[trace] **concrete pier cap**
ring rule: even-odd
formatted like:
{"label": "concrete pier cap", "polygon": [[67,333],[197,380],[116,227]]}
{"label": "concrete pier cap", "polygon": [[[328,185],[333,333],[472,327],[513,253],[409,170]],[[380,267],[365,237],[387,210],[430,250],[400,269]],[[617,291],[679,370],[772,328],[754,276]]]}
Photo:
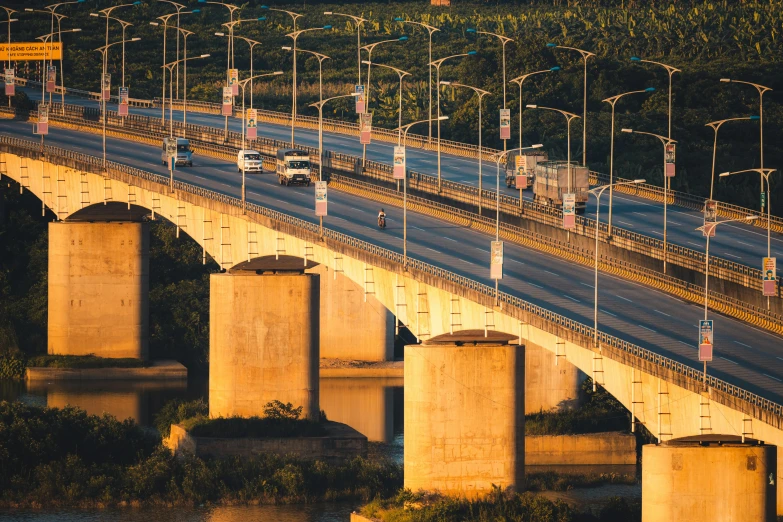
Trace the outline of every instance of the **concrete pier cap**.
{"label": "concrete pier cap", "polygon": [[210,353],[209,400],[211,417],[249,416],[264,416],[264,406],[275,399],[303,409],[301,417],[316,420],[319,416],[319,307],[320,291],[319,276],[305,273],[304,261],[298,259],[269,256],[238,265],[227,272],[210,275]]}
{"label": "concrete pier cap", "polygon": [[505,489],[524,490],[525,346],[509,344],[518,337],[494,331],[470,330],[434,337],[420,345],[416,344],[405,346],[404,395],[404,487],[414,490],[438,491],[444,494],[469,498],[479,498],[491,492],[493,484]]}
{"label": "concrete pier cap", "polygon": [[682,438],[643,446],[642,455],[642,522],[657,522],[683,520],[698,522],[776,522],[777,447],[760,441],[731,435],[709,435]]}

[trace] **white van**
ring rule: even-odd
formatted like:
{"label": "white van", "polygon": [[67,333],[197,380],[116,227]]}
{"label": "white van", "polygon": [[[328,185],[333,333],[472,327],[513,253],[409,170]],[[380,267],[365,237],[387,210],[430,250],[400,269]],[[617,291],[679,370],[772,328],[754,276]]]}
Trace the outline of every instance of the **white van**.
{"label": "white van", "polygon": [[263,172],[262,158],[260,153],[254,150],[239,150],[237,158],[237,166],[238,172],[242,172],[244,162],[244,169],[246,173],[251,172],[256,172],[260,173]]}

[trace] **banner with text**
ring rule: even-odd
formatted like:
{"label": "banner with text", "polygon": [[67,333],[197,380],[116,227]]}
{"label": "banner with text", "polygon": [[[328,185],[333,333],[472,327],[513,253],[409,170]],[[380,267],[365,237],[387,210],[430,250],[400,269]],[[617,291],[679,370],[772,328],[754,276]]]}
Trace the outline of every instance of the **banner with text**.
{"label": "banner with text", "polygon": [[56,76],[57,71],[56,66],[48,66],[47,69],[46,87],[45,85],[46,92],[51,93],[55,92]]}
{"label": "banner with text", "polygon": [[675,164],[676,148],[676,144],[672,143],[667,143],[665,147],[665,173],[666,177],[675,177]]}
{"label": "banner with text", "polygon": [[505,140],[510,138],[510,109],[500,109],[500,139]]}
{"label": "banner with text", "polygon": [[491,241],[490,277],[497,280],[502,279],[503,273],[502,269],[503,265],[503,241]]}
{"label": "banner with text", "polygon": [[709,362],[713,360],[714,337],[713,320],[699,320],[699,361],[704,361]]}
{"label": "banner with text", "polygon": [[355,92],[359,94],[359,95],[355,97],[355,109],[357,114],[361,114],[365,112],[365,92],[364,85],[355,85]]}
{"label": "banner with text", "polygon": [[406,160],[405,155],[405,148],[401,146],[394,146],[393,171],[393,179],[405,179],[405,164]]}
{"label": "banner with text", "polygon": [[328,203],[327,196],[327,182],[323,181],[315,181],[315,215],[319,217],[327,216],[327,207]]}
{"label": "banner with text", "polygon": [[246,120],[247,118],[247,127],[246,132],[247,138],[252,140],[257,138],[257,109],[247,109]]}
{"label": "banner with text", "polygon": [[119,116],[128,116],[129,98],[129,92],[127,87],[119,87],[119,101],[118,112]]}
{"label": "banner with text", "polygon": [[575,227],[575,193],[567,193],[563,195],[563,228],[567,229],[571,229]]}
{"label": "banner with text", "polygon": [[51,60],[60,60],[62,56],[62,47],[60,42],[49,42],[45,43],[37,42],[16,42],[10,44],[10,53],[8,43],[0,43],[0,61],[28,61]]}
{"label": "banner with text", "polygon": [[360,144],[366,145],[371,143],[372,119],[372,113],[360,113]]}
{"label": "banner with text", "polygon": [[37,125],[36,134],[41,135],[48,135],[48,107],[42,104],[38,107],[38,121]]}
{"label": "banner with text", "polygon": [[703,237],[715,237],[717,218],[717,201],[713,200],[706,200],[704,208],[704,214]]}
{"label": "banner with text", "polygon": [[13,68],[5,69],[4,73],[5,79],[4,77],[5,83],[5,94],[8,96],[15,96],[15,72]]}
{"label": "banner with text", "polygon": [[105,73],[102,77],[102,100],[106,101],[110,100],[111,77],[111,73]]}
{"label": "banner with text", "polygon": [[764,257],[763,260],[762,274],[763,278],[763,295],[766,296],[773,297],[777,295],[776,259],[775,257]]}
{"label": "banner with text", "polygon": [[222,116],[231,116],[233,113],[233,102],[232,87],[228,86],[223,88],[222,97]]}
{"label": "banner with text", "polygon": [[229,86],[231,87],[231,91],[233,96],[237,96],[239,93],[238,69],[229,69]]}

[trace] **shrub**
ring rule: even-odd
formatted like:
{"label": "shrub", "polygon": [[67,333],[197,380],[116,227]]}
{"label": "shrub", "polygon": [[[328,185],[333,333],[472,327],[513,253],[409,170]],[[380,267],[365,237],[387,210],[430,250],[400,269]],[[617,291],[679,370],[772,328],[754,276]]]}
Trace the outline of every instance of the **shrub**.
{"label": "shrub", "polygon": [[25,362],[21,353],[15,351],[0,354],[0,380],[4,379],[13,380],[20,380],[24,378],[25,370]]}
{"label": "shrub", "polygon": [[206,417],[209,413],[208,404],[202,399],[191,401],[184,401],[181,399],[175,399],[164,404],[164,405],[154,419],[154,425],[163,438],[167,438],[170,433],[170,428],[172,424],[178,424],[187,419],[202,417]]}
{"label": "shrub", "polygon": [[86,369],[95,368],[137,368],[144,367],[148,364],[142,360],[131,358],[105,358],[93,355],[76,356],[74,355],[41,355],[32,357],[27,362],[27,367],[66,368]]}

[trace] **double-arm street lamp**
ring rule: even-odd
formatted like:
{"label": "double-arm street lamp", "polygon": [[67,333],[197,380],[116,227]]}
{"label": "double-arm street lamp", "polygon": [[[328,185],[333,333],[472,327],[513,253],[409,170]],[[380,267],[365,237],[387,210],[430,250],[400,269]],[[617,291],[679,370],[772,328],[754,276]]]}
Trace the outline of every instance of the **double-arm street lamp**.
{"label": "double-arm street lamp", "polygon": [[183,71],[183,138],[187,137],[186,136],[187,93],[187,62],[190,60],[210,57],[210,54],[203,54],[199,56],[191,57],[187,57],[187,38],[194,33],[184,29],[178,29],[178,31],[183,33],[184,47],[184,57],[164,65],[164,77],[167,69],[169,73],[170,96],[169,103],[170,136],[173,137],[173,109],[174,95],[172,92],[173,80],[172,75],[174,68],[178,68],[180,63],[184,64]]}
{"label": "double-arm street lamp", "polygon": [[[295,124],[297,112],[297,60],[296,58],[298,37],[302,34],[308,32],[320,30],[332,30],[332,25],[325,25],[321,27],[315,27],[306,29],[296,30],[285,35],[293,40],[292,50],[293,52],[293,80],[292,103],[291,136],[291,146],[295,146]],[[287,12],[293,17],[294,13]],[[294,18],[294,25],[297,19]]]}
{"label": "double-arm street lamp", "polygon": [[715,170],[717,143],[718,132],[720,128],[724,123],[732,121],[750,121],[759,120],[759,116],[752,115],[754,116],[729,118],[721,120],[710,122],[704,125],[710,127],[714,132],[713,154],[712,159],[711,179],[710,190],[710,195],[709,199],[713,200],[713,194]]}
{"label": "double-arm street lamp", "polygon": [[[322,65],[325,60],[330,59],[330,57],[324,54],[309,50],[301,49],[297,51],[309,54],[313,56],[318,60],[319,66],[319,101],[323,100],[323,92],[322,85],[323,87],[322,76]],[[293,47],[285,46],[281,48],[284,50],[291,51]]]}
{"label": "double-arm street lamp", "polygon": [[[598,283],[599,251],[599,225],[600,199],[602,195],[607,189],[611,189],[612,185],[617,186],[644,183],[645,179],[638,179],[636,180],[616,183],[599,186],[587,191],[596,198],[595,240],[594,253],[595,262],[594,263],[594,347],[601,349],[598,340]],[[595,382],[593,387],[595,391]]]}
{"label": "double-arm street lamp", "polygon": [[523,127],[522,123],[523,103],[523,82],[529,77],[544,73],[560,71],[560,66],[555,66],[549,69],[537,71],[525,74],[510,80],[509,83],[514,83],[518,85],[519,89],[519,148],[523,148]]}
{"label": "double-arm street lamp", "polygon": [[[65,33],[74,32],[81,32],[80,27],[63,31],[59,29],[55,32],[40,36],[36,38],[45,44],[48,42],[53,41],[53,36],[58,33],[58,37],[61,42],[61,35],[64,31]],[[44,57],[42,61],[42,75],[43,75],[41,83],[41,104],[46,104],[45,90],[46,80],[46,53],[44,53]],[[51,94],[50,92],[49,105],[51,105]],[[51,63],[51,50],[50,52],[50,65]],[[62,14],[57,16],[63,16]]]}
{"label": "double-arm street lamp", "polygon": [[[719,82],[726,83],[738,83],[752,86],[757,89],[759,96],[760,144],[760,169],[764,170],[763,134],[763,96],[767,91],[771,91],[773,89],[756,83],[726,78],[722,78]],[[760,179],[760,192],[764,191],[763,184],[764,186],[763,179]]]}
{"label": "double-arm street lamp", "polygon": [[[719,177],[727,177],[733,175],[752,172],[755,172],[760,174],[762,181],[762,193],[764,190],[764,183],[766,183],[767,193],[766,209],[767,211],[767,257],[771,257],[771,217],[770,213],[771,205],[771,189],[769,181],[769,178],[772,173],[776,172],[776,169],[755,168],[731,172],[726,172],[719,174]],[[767,302],[767,309],[770,310],[770,300],[768,295]],[[761,208],[763,214],[764,208],[762,205]]]}
{"label": "double-arm street lamp", "polygon": [[572,176],[571,153],[571,141],[570,134],[571,122],[575,119],[579,118],[579,116],[573,113],[566,111],[554,108],[531,104],[527,104],[527,108],[532,109],[541,109],[559,113],[566,119],[567,127],[567,179],[568,177],[567,188],[569,194],[572,190]]}
{"label": "double-arm street lamp", "polygon": [[399,101],[398,112],[398,146],[401,145],[402,130],[401,132],[402,124],[402,109],[403,87],[403,77],[410,75],[410,73],[395,67],[375,62],[370,62],[368,59],[361,62],[367,65],[369,70],[370,66],[374,65],[378,67],[389,69],[397,73],[399,80],[399,86],[398,97]]}
{"label": "double-arm street lamp", "polygon": [[404,19],[400,17],[397,17],[393,20],[404,24],[406,23],[423,27],[428,31],[429,37],[428,57],[429,77],[429,103],[428,107],[429,111],[427,123],[429,128],[428,135],[428,139],[431,143],[432,137],[432,123],[433,119],[432,110],[432,89],[433,85],[432,80],[432,36],[434,32],[440,31],[440,29],[422,22],[418,22]]}
{"label": "double-arm street lamp", "polygon": [[326,11],[323,15],[332,16],[340,16],[349,18],[355,23],[357,34],[357,55],[358,77],[357,85],[361,85],[361,66],[362,62],[361,57],[361,28],[362,24],[368,21],[368,20],[358,16],[348,14],[332,12],[333,11]]}
{"label": "double-arm street lamp", "polygon": [[[703,232],[706,237],[705,262],[704,306],[704,320],[708,321],[708,294],[709,272],[709,252],[710,238],[714,233],[715,228],[720,225],[735,222],[751,222],[757,220],[759,216],[749,215],[742,218],[718,221],[710,223],[706,223],[702,226],[695,229]],[[703,382],[704,388],[706,391],[707,362],[705,359],[703,369]]]}
{"label": "double-arm street lamp", "polygon": [[555,49],[563,49],[578,52],[582,57],[584,65],[584,76],[583,99],[583,165],[587,165],[586,160],[586,115],[587,93],[587,66],[589,58],[597,56],[594,53],[581,49],[559,45],[552,43],[548,43],[547,47]]}
{"label": "double-arm street lamp", "polygon": [[[473,28],[468,28],[465,32],[474,34],[491,36],[499,39],[502,47],[502,74],[503,96],[503,109],[506,110],[506,45],[510,42],[514,41],[513,39],[500,34],[485,31],[481,31]],[[505,151],[507,144],[505,139],[503,141]]]}
{"label": "double-arm street lamp", "polygon": [[441,81],[439,85],[449,85],[455,88],[464,88],[471,89],[478,97],[478,190],[479,194],[478,205],[478,212],[481,216],[483,203],[482,172],[482,107],[483,97],[490,94],[490,92],[479,88],[454,82]]}
{"label": "double-arm street lamp", "polygon": [[647,63],[659,66],[665,69],[668,75],[668,130],[667,137],[671,138],[672,107],[672,78],[674,73],[682,72],[681,70],[669,65],[655,61],[643,59],[633,56],[630,61],[637,63]]}
{"label": "double-arm street lamp", "polygon": [[[407,178],[408,176],[406,167],[403,182],[403,193],[404,197],[403,202],[403,266],[404,270],[407,270]],[[427,119],[410,123],[397,129],[402,133],[402,145],[404,150],[407,140],[407,134],[411,127],[418,124],[426,123],[430,123],[431,119]],[[437,121],[447,120],[449,116],[440,116]]]}
{"label": "double-arm street lamp", "polygon": [[643,90],[630,91],[607,98],[601,101],[611,104],[611,129],[610,152],[610,175],[608,187],[609,187],[609,198],[608,229],[608,236],[612,237],[612,218],[613,196],[613,157],[615,133],[615,104],[623,97],[631,94],[646,93],[650,93],[656,91],[652,86]]}
{"label": "double-arm street lamp", "polygon": [[651,136],[658,139],[661,143],[663,147],[663,177],[664,199],[664,212],[663,235],[663,271],[666,275],[667,267],[668,248],[667,239],[667,218],[668,196],[668,186],[666,172],[666,151],[668,145],[677,143],[677,141],[664,136],[652,133],[640,131],[636,131],[632,129],[627,129],[623,128],[621,132]]}
{"label": "double-arm street lamp", "polygon": [[437,101],[437,116],[434,121],[437,121],[437,167],[438,189],[438,193],[440,193],[442,189],[441,168],[441,146],[440,123],[441,119],[440,108],[440,67],[447,61],[454,58],[473,56],[477,54],[477,52],[473,50],[467,52],[448,56],[437,60],[431,61],[429,65],[435,67],[436,71]]}

